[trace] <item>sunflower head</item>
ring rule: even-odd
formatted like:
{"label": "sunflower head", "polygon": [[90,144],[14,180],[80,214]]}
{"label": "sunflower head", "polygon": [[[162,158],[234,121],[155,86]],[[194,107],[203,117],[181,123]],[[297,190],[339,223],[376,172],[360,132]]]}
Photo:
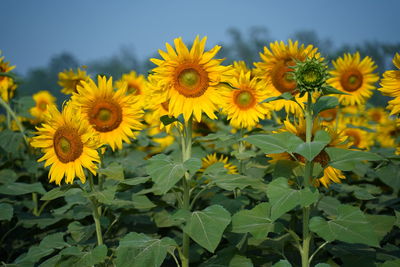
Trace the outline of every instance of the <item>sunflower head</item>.
{"label": "sunflower head", "polygon": [[71,94],[75,92],[77,92],[77,86],[83,81],[87,81],[89,80],[89,76],[87,74],[85,70],[81,70],[79,67],[75,72],[74,70],[70,69],[59,73],[58,78],[59,78],[58,83],[62,88],[61,92],[65,94]]}
{"label": "sunflower head", "polygon": [[100,145],[98,136],[82,117],[79,111],[75,109],[70,103],[66,103],[61,114],[54,105],[48,106],[48,113],[45,121],[37,130],[36,136],[32,138],[31,144],[33,147],[40,148],[45,155],[37,161],[45,161],[45,167],[51,165],[49,173],[50,182],[55,182],[59,185],[64,177],[67,183],[72,183],[76,176],[84,183],[86,179],[83,168],[85,168],[96,175],[97,163],[101,161],[97,151]]}
{"label": "sunflower head", "polygon": [[35,123],[43,121],[49,105],[55,105],[56,98],[49,92],[47,91],[39,91],[39,92],[33,95],[33,99],[35,102],[35,106],[30,109],[30,113],[35,119],[33,122]]}
{"label": "sunflower head", "polygon": [[327,65],[322,61],[314,57],[312,58],[308,58],[304,61],[297,61],[295,66],[292,68],[294,69],[293,74],[294,80],[296,81],[298,90],[300,91],[300,95],[304,95],[307,92],[312,93],[320,90],[325,83],[328,76]]}
{"label": "sunflower head", "polygon": [[138,102],[144,107],[147,107],[148,95],[149,93],[147,87],[148,89],[148,82],[144,76],[145,75],[138,74],[134,71],[131,71],[131,72],[127,74],[123,74],[120,80],[116,81],[115,85],[117,89],[123,87],[123,82],[127,83],[127,93],[135,96],[138,98]]}
{"label": "sunflower head", "polygon": [[339,95],[339,102],[343,105],[360,105],[365,103],[368,98],[372,95],[372,91],[375,87],[374,83],[378,81],[379,77],[374,71],[377,67],[370,57],[366,57],[361,60],[360,54],[358,52],[354,54],[346,54],[342,57],[340,57],[332,62],[334,67],[334,69],[330,71],[331,77],[327,80],[328,84],[336,89],[346,93],[346,95]]}
{"label": "sunflower head", "polygon": [[167,52],[158,50],[163,60],[153,58],[151,61],[159,67],[154,68],[152,78],[153,88],[157,88],[160,93],[165,93],[169,102],[169,114],[176,117],[182,114],[186,122],[193,115],[196,120],[200,122],[202,113],[206,113],[208,117],[215,119],[216,117],[214,113],[220,100],[220,82],[227,80],[227,76],[232,69],[221,65],[222,60],[213,58],[220,49],[220,46],[216,46],[209,51],[205,52],[205,47],[206,37],[200,40],[197,36],[190,50],[186,47],[181,38],[174,39],[175,49],[169,44],[166,44]]}
{"label": "sunflower head", "polygon": [[[15,83],[14,79],[8,76],[6,74],[15,68],[15,66],[10,66],[9,62],[4,61],[4,57],[0,57],[0,97],[6,102],[7,102],[13,97],[14,93],[15,90],[17,86]],[[1,55],[1,50],[0,53]]]}
{"label": "sunflower head", "polygon": [[228,173],[231,174],[237,174],[238,172],[237,167],[234,165],[228,162],[228,157],[223,156],[225,155],[220,155],[220,157],[217,156],[217,153],[212,153],[214,154],[207,155],[206,157],[202,158],[202,169],[201,167],[200,171],[204,172],[206,168],[214,164],[219,162],[224,163],[224,168],[227,169]]}
{"label": "sunflower head", "polygon": [[135,137],[133,130],[140,130],[142,127],[141,120],[143,116],[143,110],[134,95],[126,94],[127,86],[124,82],[123,86],[114,91],[111,77],[108,81],[105,77],[98,76],[98,84],[96,85],[93,80],[89,79],[89,82],[82,81],[77,89],[77,93],[73,93],[72,100],[73,105],[81,109],[84,117],[89,123],[93,130],[98,133],[102,142],[110,145],[113,150],[122,148],[122,142],[130,143],[130,139]]}

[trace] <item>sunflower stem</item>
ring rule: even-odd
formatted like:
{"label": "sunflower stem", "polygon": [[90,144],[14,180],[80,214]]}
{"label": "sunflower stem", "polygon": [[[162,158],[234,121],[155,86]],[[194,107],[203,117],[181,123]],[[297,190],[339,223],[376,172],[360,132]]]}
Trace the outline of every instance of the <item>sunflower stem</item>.
{"label": "sunflower stem", "polygon": [[[93,214],[92,214],[95,224],[96,233],[97,237],[98,244],[99,246],[103,244],[103,239],[102,234],[100,221],[99,206],[97,200],[91,197],[90,199],[92,203],[92,208]],[[90,174],[89,177],[89,183],[91,190],[91,192],[95,192],[96,191],[94,185],[92,174]]]}
{"label": "sunflower stem", "polygon": [[25,134],[25,131],[23,126],[19,120],[17,116],[11,108],[9,104],[7,103],[0,97],[0,104],[6,109],[7,113],[7,119],[8,127],[11,128],[11,123],[9,120],[9,116],[11,116],[15,121],[20,131],[27,146],[29,149],[29,143]]}
{"label": "sunflower stem", "polygon": [[[181,135],[182,141],[182,163],[191,158],[192,140],[192,135],[193,117],[191,116],[188,122],[185,122],[182,137]],[[183,180],[183,203],[182,208],[190,212],[191,208],[195,203],[190,204],[190,176],[187,171]],[[182,256],[181,260],[182,264],[182,267],[188,267],[189,265],[190,238],[189,235],[183,232]]]}
{"label": "sunflower stem", "polygon": [[[303,207],[303,236],[302,245],[300,250],[302,265],[302,267],[309,267],[309,255],[311,236],[309,229],[310,210],[310,206]],[[308,93],[307,105],[305,110],[306,130],[306,142],[309,143],[312,141],[313,117],[312,110],[312,97],[311,93]],[[313,165],[312,161],[306,160],[306,163],[304,177],[304,187],[309,188],[313,177],[312,176]]]}

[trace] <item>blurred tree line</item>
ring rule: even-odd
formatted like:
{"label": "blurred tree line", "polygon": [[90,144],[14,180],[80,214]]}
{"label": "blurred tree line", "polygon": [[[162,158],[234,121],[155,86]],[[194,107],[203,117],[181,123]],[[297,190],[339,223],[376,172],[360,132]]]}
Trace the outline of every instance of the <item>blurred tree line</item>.
{"label": "blurred tree line", "polygon": [[[53,56],[47,66],[31,69],[24,78],[17,91],[20,96],[25,95],[31,95],[40,90],[47,90],[57,97],[59,103],[62,103],[67,97],[60,92],[60,87],[57,83],[58,77],[58,73],[67,69],[71,68],[75,69],[83,65],[87,66],[86,70],[93,78],[97,74],[104,74],[108,76],[112,76],[114,80],[119,79],[123,73],[126,73],[132,70],[146,75],[154,66],[149,60],[142,61],[137,58],[132,49],[123,46],[117,54],[107,58],[97,60],[84,64],[70,53],[66,52]],[[380,75],[387,69],[393,68],[391,60],[396,52],[400,52],[400,43],[392,44],[387,44],[377,41],[367,41],[363,43],[352,45],[343,45],[339,47],[335,47],[333,41],[329,39],[322,39],[313,31],[304,30],[296,32],[288,37],[293,40],[297,40],[301,43],[308,44],[312,44],[317,47],[322,54],[329,62],[346,52],[352,53],[358,50],[362,57],[369,55],[375,61],[378,66],[378,72]],[[222,49],[218,56],[226,59],[225,63],[228,64],[235,60],[244,60],[250,68],[253,62],[260,61],[259,52],[263,52],[263,47],[276,40],[270,36],[268,29],[264,27],[252,27],[246,33],[234,28],[229,29],[230,41],[227,43],[221,43]],[[386,105],[387,98],[376,92],[371,100],[372,104],[377,105]],[[149,57],[159,57],[156,52]]]}

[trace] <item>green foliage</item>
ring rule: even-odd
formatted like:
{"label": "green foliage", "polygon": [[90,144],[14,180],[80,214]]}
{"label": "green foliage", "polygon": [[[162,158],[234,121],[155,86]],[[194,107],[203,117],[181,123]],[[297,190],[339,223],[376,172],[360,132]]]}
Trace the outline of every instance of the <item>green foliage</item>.
{"label": "green foliage", "polygon": [[375,153],[362,151],[357,151],[331,147],[326,149],[326,151],[330,158],[330,165],[338,169],[345,171],[350,171],[355,168],[357,164],[361,161],[379,161],[384,159]]}
{"label": "green foliage", "polygon": [[183,230],[197,243],[211,252],[214,252],[220,241],[223,233],[225,229],[231,221],[231,217],[229,212],[225,210],[222,206],[216,205],[212,205],[201,211],[196,211],[192,212],[186,223],[186,224]]}
{"label": "green foliage", "polygon": [[267,135],[252,135],[248,137],[244,138],[244,140],[260,148],[262,152],[266,154],[287,152],[290,153],[294,151],[299,145],[305,143],[300,138],[293,134],[288,132],[284,132],[275,134]]}

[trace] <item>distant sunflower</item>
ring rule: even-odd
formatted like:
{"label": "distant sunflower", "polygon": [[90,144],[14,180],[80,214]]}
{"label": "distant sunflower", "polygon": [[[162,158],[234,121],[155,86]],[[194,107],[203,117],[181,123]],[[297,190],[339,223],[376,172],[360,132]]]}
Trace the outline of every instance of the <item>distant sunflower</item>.
{"label": "distant sunflower", "polygon": [[376,129],[376,139],[380,144],[382,147],[389,148],[393,148],[396,146],[397,140],[400,136],[400,125],[396,120],[388,119],[383,123],[379,125]]}
{"label": "distant sunflower", "polygon": [[343,135],[347,137],[350,145],[358,149],[364,149],[369,150],[372,145],[373,145],[374,141],[374,137],[373,133],[368,130],[370,126],[366,120],[361,118],[349,117],[344,117],[339,120],[338,128],[342,131]]}
{"label": "distant sunflower", "polygon": [[[14,81],[11,77],[0,75],[0,97],[6,102],[7,102],[13,97],[15,89],[17,87]],[[4,61],[4,56],[0,58],[0,72],[4,73],[8,73],[9,72],[15,68],[15,66],[10,66],[9,64],[11,63]]]}
{"label": "distant sunflower", "polygon": [[338,116],[338,109],[336,108],[331,108],[333,109],[328,109],[323,111],[319,113],[319,116],[322,121],[323,124],[326,125],[334,125]]}
{"label": "distant sunflower", "polygon": [[348,94],[349,95],[339,95],[339,102],[343,105],[360,105],[365,103],[368,98],[372,96],[372,90],[376,89],[374,83],[378,81],[379,77],[376,73],[372,73],[377,67],[371,58],[367,56],[361,60],[359,52],[352,55],[350,54],[344,54],[343,58],[340,57],[332,62],[334,69],[330,71],[331,76],[327,82],[333,87]]}
{"label": "distant sunflower", "polygon": [[[323,175],[313,181],[314,185],[318,187],[321,183],[324,187],[328,187],[331,182],[340,183],[341,179],[345,179],[345,177],[341,171],[329,165],[328,164],[330,160],[328,153],[323,150],[313,159],[314,163],[320,164],[323,169]],[[342,133],[337,131],[332,128],[324,126],[320,126],[318,123],[314,123],[312,131],[312,140],[317,131],[321,130],[326,131],[329,135],[331,139],[330,143],[325,147],[337,147],[342,148],[349,147],[346,143],[346,137]],[[287,120],[284,123],[284,127],[278,130],[280,132],[290,132],[296,135],[305,141],[306,135],[306,124],[304,119],[300,119],[298,123],[293,124]],[[271,162],[275,162],[279,160],[296,160],[302,164],[305,162],[305,158],[297,153],[294,153],[295,159],[288,154],[290,153],[284,152],[285,153],[269,154],[267,156],[272,158]]]}
{"label": "distant sunflower", "polygon": [[381,87],[379,90],[385,95],[393,97],[400,97],[400,54],[398,53],[397,52],[392,61],[394,65],[398,70],[388,70],[384,72],[383,77],[383,78],[380,83]]}
{"label": "distant sunflower", "polygon": [[383,124],[385,124],[389,119],[389,114],[386,112],[385,112],[384,108],[380,107],[373,107],[375,108],[370,108],[366,110],[367,118],[370,121],[378,125]]}
{"label": "distant sunflower", "polygon": [[48,115],[46,121],[41,127],[37,127],[37,136],[32,137],[31,146],[42,149],[44,156],[37,161],[45,161],[45,167],[51,165],[49,173],[50,182],[54,182],[59,185],[64,177],[66,182],[72,184],[76,176],[84,183],[86,179],[83,168],[86,168],[95,175],[97,167],[96,163],[100,162],[100,158],[96,149],[100,146],[98,137],[89,125],[71,105],[67,102],[61,114],[55,106],[48,106]]}
{"label": "distant sunflower", "polygon": [[35,102],[35,107],[30,108],[30,114],[34,117],[35,117],[34,123],[40,122],[44,120],[44,117],[46,112],[49,105],[54,105],[56,100],[56,98],[48,91],[39,91],[39,92],[33,95],[33,99]]}
{"label": "distant sunflower", "polygon": [[164,60],[152,58],[151,61],[158,66],[152,70],[154,72],[152,81],[161,92],[167,94],[167,99],[169,102],[169,114],[178,117],[181,113],[187,122],[192,115],[197,121],[201,121],[203,111],[210,119],[216,119],[215,111],[220,100],[219,86],[221,81],[225,81],[231,68],[220,65],[223,59],[212,59],[222,47],[216,46],[209,51],[204,52],[206,40],[206,36],[201,41],[197,35],[190,52],[180,37],[174,40],[175,50],[170,44],[166,43],[167,52],[160,50],[158,51]]}
{"label": "distant sunflower", "polygon": [[[298,41],[289,40],[287,45],[286,43],[277,41],[270,44],[270,49],[264,46],[264,52],[259,54],[263,62],[253,63],[257,67],[254,71],[257,78],[260,79],[267,93],[267,97],[271,97],[278,96],[284,93],[288,92],[295,96],[300,104],[306,101],[305,97],[299,98],[299,93],[297,90],[297,85],[292,74],[293,70],[292,68],[296,63],[296,61],[303,61],[307,58],[320,58],[320,54],[316,52],[318,50],[311,45],[305,47],[303,43],[300,47]],[[283,99],[274,101],[273,104],[275,110],[280,110],[284,108],[288,113],[301,113],[301,109],[295,102]]]}
{"label": "distant sunflower", "polygon": [[144,106],[145,106],[145,100],[147,93],[147,82],[146,78],[142,75],[138,75],[135,71],[131,71],[131,72],[127,74],[123,74],[120,80],[116,81],[116,87],[118,88],[122,87],[122,83],[126,82],[127,84],[127,90],[128,94],[131,94],[137,97],[138,97],[138,102]]}
{"label": "distant sunflower", "polygon": [[65,94],[71,94],[75,92],[77,92],[77,86],[80,85],[81,81],[88,81],[90,77],[87,74],[85,70],[81,70],[79,67],[76,72],[72,69],[61,72],[58,74],[59,79],[58,83],[62,88],[61,92]]}
{"label": "distant sunflower", "polygon": [[201,171],[203,171],[210,166],[214,164],[219,162],[224,163],[224,168],[227,169],[227,170],[229,174],[237,174],[238,172],[237,167],[234,165],[228,162],[228,157],[226,157],[222,155],[221,154],[219,158],[217,155],[217,153],[212,153],[214,154],[210,154],[203,158],[202,159],[202,166],[200,170]]}
{"label": "distant sunflower", "polygon": [[229,81],[232,86],[238,89],[233,89],[227,88],[222,92],[221,105],[223,113],[227,114],[229,120],[231,125],[236,128],[245,128],[250,129],[256,126],[258,122],[266,117],[270,118],[270,109],[272,109],[271,104],[263,103],[259,103],[266,99],[267,95],[258,79],[251,78],[251,71],[244,72],[242,69],[240,75],[234,77]]}
{"label": "distant sunflower", "polygon": [[143,127],[140,121],[143,115],[142,107],[137,103],[137,99],[132,95],[126,95],[127,86],[119,88],[116,92],[113,89],[112,77],[107,81],[106,77],[98,76],[98,86],[91,79],[87,82],[83,81],[78,86],[77,93],[73,93],[72,100],[74,105],[82,109],[82,113],[94,130],[99,134],[101,142],[109,144],[114,152],[116,146],[120,150],[122,147],[122,140],[130,144],[130,137],[134,139],[134,134],[132,130],[139,130]]}

